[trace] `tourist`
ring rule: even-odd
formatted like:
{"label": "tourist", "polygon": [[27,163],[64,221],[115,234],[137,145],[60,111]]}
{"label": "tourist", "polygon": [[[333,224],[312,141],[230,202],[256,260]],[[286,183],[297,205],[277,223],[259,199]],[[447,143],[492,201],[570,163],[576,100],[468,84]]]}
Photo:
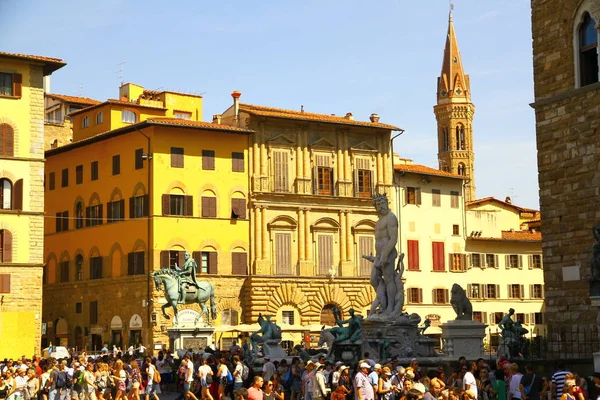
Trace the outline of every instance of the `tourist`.
{"label": "tourist", "polygon": [[565,380],[564,384],[563,385],[563,393],[559,399],[560,400],[576,400],[575,391],[576,393],[576,385],[574,380]]}
{"label": "tourist", "polygon": [[[96,400],[96,391],[97,387],[95,384],[94,368],[94,364],[90,362],[87,364],[83,379],[82,398],[84,400]],[[134,400],[140,400],[138,398]]]}
{"label": "tourist", "polygon": [[43,371],[40,377],[40,400],[48,400],[48,393],[50,385],[50,372],[49,363],[44,363],[44,367],[42,369]]}
{"label": "tourist", "polygon": [[268,380],[265,384],[263,394],[263,400],[284,400],[284,398],[283,394],[277,392],[274,388],[274,382]]}
{"label": "tourist", "polygon": [[[140,368],[139,370],[139,365],[136,360],[132,360],[129,365],[131,370],[129,376],[131,383],[131,388],[128,394],[129,400],[140,400],[140,388],[142,380],[141,373]],[[84,391],[85,393],[85,388]]]}
{"label": "tourist", "polygon": [[560,361],[558,364],[558,370],[553,374],[551,379],[552,385],[552,392],[555,399],[559,399],[562,395],[564,391],[564,387],[566,375],[572,373],[566,369],[564,361]]}
{"label": "tourist", "polygon": [[478,391],[480,394],[480,400],[491,400],[491,382],[488,369],[484,366],[482,370],[478,371],[479,373],[478,387]]}
{"label": "tourist", "polygon": [[377,393],[379,380],[379,376],[381,373],[382,368],[380,364],[378,362],[373,368],[373,370],[368,376],[370,382],[373,387],[374,392]]}
{"label": "tourist", "polygon": [[359,371],[356,375],[354,379],[354,388],[355,400],[374,400],[374,392],[373,387],[368,377],[370,366],[367,362],[363,362],[359,364]]}
{"label": "tourist", "polygon": [[233,389],[234,391],[242,387],[243,385],[243,376],[242,378],[244,367],[238,355],[234,355],[233,357],[234,369],[233,373],[234,381],[234,385]]}
{"label": "tourist", "polygon": [[213,370],[208,364],[208,357],[202,361],[202,365],[198,369],[198,376],[200,380],[201,388],[201,400],[213,400],[213,397],[209,389],[209,377],[212,383]]}
{"label": "tourist", "polygon": [[382,368],[382,372],[378,381],[378,387],[377,392],[379,396],[377,397],[381,400],[392,400],[392,396],[394,393],[394,389],[391,380],[391,370],[387,366]]}
{"label": "tourist", "polygon": [[220,358],[217,368],[217,375],[219,384],[218,387],[218,400],[220,400],[224,397],[226,388],[228,383],[228,376],[230,372],[226,364],[225,358]]}
{"label": "tourist", "polygon": [[317,363],[315,370],[313,385],[313,396],[314,400],[322,400],[328,396],[329,392],[326,386],[326,382],[325,377],[323,371],[326,365]]}
{"label": "tourist", "polygon": [[265,362],[262,369],[262,374],[264,381],[267,381],[271,379],[273,375],[276,371],[276,368],[274,364],[270,361],[270,356],[265,354],[264,359]]}
{"label": "tourist", "polygon": [[112,372],[112,376],[115,383],[116,381],[116,393],[115,400],[121,400],[126,396],[126,392],[127,388],[126,386],[127,374],[123,367],[123,361],[119,359],[114,363],[114,368]]}
{"label": "tourist", "polygon": [[471,367],[470,371],[466,371],[462,379],[462,388],[468,396],[472,399],[478,399],[478,393],[476,380],[474,375],[477,370],[477,366],[476,362],[472,361],[471,363]]}
{"label": "tourist", "polygon": [[519,387],[522,394],[527,400],[540,400],[539,394],[542,388],[541,380],[533,371],[532,365],[528,364],[525,367],[526,374],[522,376]]}
{"label": "tourist", "polygon": [[314,375],[314,370],[315,364],[310,360],[306,362],[306,367],[302,375],[302,395],[304,398],[304,400],[312,400],[313,394],[313,385],[312,383]]}
{"label": "tourist", "polygon": [[40,381],[37,375],[35,368],[31,368],[27,370],[27,379],[25,397],[27,399],[36,399],[38,394],[40,385]]}
{"label": "tourist", "polygon": [[262,377],[257,375],[254,378],[252,386],[248,389],[248,400],[263,400],[263,393],[261,389],[264,381]]}
{"label": "tourist", "polygon": [[5,378],[5,374],[3,373],[1,374],[0,375],[0,400],[5,400],[11,393],[12,395],[12,388],[7,385],[4,378]]}
{"label": "tourist", "polygon": [[274,374],[271,380],[271,381],[273,385],[273,391],[282,396],[284,396],[284,389],[279,378],[279,374],[275,373],[277,374]]}
{"label": "tourist", "polygon": [[234,391],[234,400],[248,400],[248,390],[245,388],[241,388]]}
{"label": "tourist", "polygon": [[[541,400],[552,400],[552,393],[550,379],[545,376],[541,378],[541,389],[539,393],[539,396]],[[594,397],[590,397],[591,400],[598,400]]]}
{"label": "tourist", "polygon": [[145,400],[149,400],[151,396],[156,400],[160,400],[157,394],[158,387],[161,385],[154,381],[155,375],[159,375],[160,376],[154,361],[151,357],[146,357],[146,370],[145,368],[147,379],[147,384],[145,390]]}
{"label": "tourist", "polygon": [[509,365],[510,374],[508,398],[511,400],[524,399],[524,395],[521,391],[520,386],[521,379],[523,376],[519,371],[519,366],[515,363]]}
{"label": "tourist", "polygon": [[156,364],[157,369],[161,376],[160,388],[162,393],[166,393],[168,389],[168,384],[172,382],[172,377],[173,363],[169,353],[168,352],[166,357],[164,353],[161,349],[159,352]]}
{"label": "tourist", "polygon": [[299,357],[292,358],[292,363],[290,367],[292,381],[291,390],[290,400],[299,400],[302,392],[302,369],[300,363]]}

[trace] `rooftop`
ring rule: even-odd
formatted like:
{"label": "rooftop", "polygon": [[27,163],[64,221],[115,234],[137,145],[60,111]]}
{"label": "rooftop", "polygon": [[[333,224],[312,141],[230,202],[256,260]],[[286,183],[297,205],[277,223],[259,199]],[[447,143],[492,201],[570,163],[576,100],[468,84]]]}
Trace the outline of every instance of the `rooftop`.
{"label": "rooftop", "polygon": [[67,64],[61,59],[50,57],[24,54],[16,53],[0,52],[0,57],[10,58],[24,60],[40,62],[44,63],[44,75],[49,75],[53,72],[61,68]]}
{"label": "rooftop", "polygon": [[444,177],[459,179],[463,179],[464,180],[468,179],[466,176],[455,174],[422,165],[416,164],[394,164],[394,170],[397,171],[406,172]]}
{"label": "rooftop", "polygon": [[133,102],[114,99],[109,99],[103,102],[98,102],[98,103],[82,109],[74,111],[69,114],[71,116],[91,110],[95,108],[103,106],[107,104],[113,104],[124,105],[129,107],[154,109],[161,110],[166,110],[166,108],[140,104]]}
{"label": "rooftop", "polygon": [[523,242],[541,242],[542,238],[541,232],[537,231],[502,231],[502,237],[475,237],[471,236],[467,238],[468,240],[487,241],[500,241]]}
{"label": "rooftop", "polygon": [[240,111],[259,116],[299,120],[304,120],[318,122],[333,123],[358,126],[371,127],[398,131],[403,129],[395,126],[376,122],[364,121],[360,121],[340,116],[321,114],[315,113],[262,106],[247,104],[240,104]]}
{"label": "rooftop", "polygon": [[466,206],[469,207],[483,204],[488,202],[492,202],[499,203],[508,207],[511,207],[521,212],[525,212],[536,213],[539,211],[537,210],[528,208],[520,207],[515,205],[510,202],[503,201],[495,198],[493,197],[487,197],[480,199],[476,200],[466,203]]}
{"label": "rooftop", "polygon": [[45,96],[51,98],[65,102],[70,103],[86,105],[96,105],[101,103],[100,101],[93,99],[85,97],[72,96],[59,94],[50,93],[46,93]]}

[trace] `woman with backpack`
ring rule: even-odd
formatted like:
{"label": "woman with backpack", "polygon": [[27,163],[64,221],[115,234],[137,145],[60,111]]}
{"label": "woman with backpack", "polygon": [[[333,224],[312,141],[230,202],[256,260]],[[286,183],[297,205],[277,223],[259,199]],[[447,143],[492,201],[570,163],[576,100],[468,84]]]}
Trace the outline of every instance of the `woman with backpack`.
{"label": "woman with backpack", "polygon": [[128,394],[129,400],[140,400],[140,390],[142,379],[141,373],[137,361],[133,360],[130,364],[131,371],[129,375],[129,378],[131,382],[131,388]]}
{"label": "woman with backpack", "polygon": [[160,384],[161,378],[154,363],[151,357],[146,357],[146,369],[147,383],[145,393],[145,400],[150,400],[151,395],[155,400],[160,400],[157,394],[157,390]]}
{"label": "woman with backpack", "polygon": [[225,395],[225,390],[228,383],[228,376],[230,372],[227,367],[225,359],[221,357],[217,366],[217,375],[219,383],[218,390],[218,400],[221,400]]}

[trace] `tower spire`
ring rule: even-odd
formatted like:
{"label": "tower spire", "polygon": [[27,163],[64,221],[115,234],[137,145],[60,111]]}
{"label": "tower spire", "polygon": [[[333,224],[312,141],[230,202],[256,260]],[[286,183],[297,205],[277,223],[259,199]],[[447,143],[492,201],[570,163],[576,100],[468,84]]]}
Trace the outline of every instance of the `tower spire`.
{"label": "tower spire", "polygon": [[470,101],[470,88],[469,77],[465,75],[455,32],[452,12],[454,4],[450,3],[450,8],[448,22],[448,28],[441,72],[438,81],[438,89],[437,93],[438,103],[458,102]]}

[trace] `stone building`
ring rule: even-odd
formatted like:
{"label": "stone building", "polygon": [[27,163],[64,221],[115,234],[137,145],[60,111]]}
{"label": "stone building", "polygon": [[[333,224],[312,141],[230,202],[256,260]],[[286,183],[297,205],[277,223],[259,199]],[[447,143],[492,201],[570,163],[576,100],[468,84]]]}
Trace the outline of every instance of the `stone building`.
{"label": "stone building", "polygon": [[40,337],[42,330],[42,292],[44,205],[44,134],[43,79],[66,64],[60,59],[38,56],[0,52],[0,353],[5,357],[18,357],[40,352]]}
{"label": "stone building", "polygon": [[546,288],[546,317],[551,332],[549,352],[557,357],[590,357],[595,346],[578,346],[579,343],[595,341],[597,309],[590,306],[589,283],[593,238],[590,229],[600,221],[598,202],[600,195],[600,162],[598,109],[600,105],[600,85],[598,77],[598,22],[600,18],[600,2],[596,0],[535,0],[531,1],[535,100],[531,106],[535,109],[541,213],[543,217],[541,227],[543,238],[544,276]]}
{"label": "stone building", "polygon": [[46,79],[44,102],[45,116],[44,122],[45,142],[45,151],[54,148],[73,142],[73,134],[72,119],[68,114],[90,106],[99,104],[100,101],[84,97],[63,95],[59,94],[50,93],[49,80]]}

